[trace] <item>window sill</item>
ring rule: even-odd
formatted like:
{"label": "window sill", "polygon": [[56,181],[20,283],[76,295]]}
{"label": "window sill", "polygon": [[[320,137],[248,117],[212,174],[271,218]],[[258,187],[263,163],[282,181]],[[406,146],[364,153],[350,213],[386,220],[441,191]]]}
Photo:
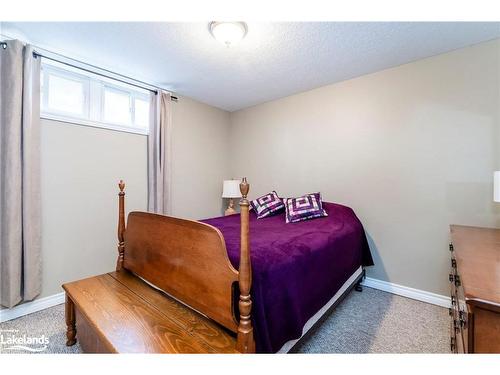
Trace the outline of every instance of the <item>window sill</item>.
{"label": "window sill", "polygon": [[40,116],[41,119],[51,120],[65,123],[75,125],[79,125],[110,130],[123,132],[141,135],[148,135],[149,133],[148,129],[143,129],[135,128],[100,122],[81,119],[59,115],[55,115],[47,113],[42,113]]}

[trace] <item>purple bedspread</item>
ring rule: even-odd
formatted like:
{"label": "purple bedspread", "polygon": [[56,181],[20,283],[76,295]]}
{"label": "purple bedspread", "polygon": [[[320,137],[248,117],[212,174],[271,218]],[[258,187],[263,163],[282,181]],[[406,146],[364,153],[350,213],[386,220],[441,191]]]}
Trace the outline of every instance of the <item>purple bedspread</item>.
{"label": "purple bedspread", "polygon": [[[258,220],[254,212],[250,210],[250,243],[252,267],[252,316],[257,352],[264,353],[277,352],[288,340],[300,338],[305,323],[322,307],[329,301],[359,266],[373,265],[372,259],[363,227],[351,208],[337,204],[324,202],[323,205],[329,216],[312,220],[295,223],[285,224],[284,213]],[[225,239],[228,255],[233,266],[238,270],[240,251],[240,214],[203,220],[202,221],[218,228],[222,233]]]}

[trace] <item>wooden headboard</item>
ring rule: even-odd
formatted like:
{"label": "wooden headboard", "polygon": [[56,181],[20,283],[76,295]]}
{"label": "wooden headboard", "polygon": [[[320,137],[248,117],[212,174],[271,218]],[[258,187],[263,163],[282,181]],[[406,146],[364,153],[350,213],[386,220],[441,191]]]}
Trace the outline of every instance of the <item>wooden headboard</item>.
{"label": "wooden headboard", "polygon": [[[240,186],[243,198],[240,202],[241,212],[241,249],[239,272],[234,268],[229,261],[223,236],[217,228],[204,223],[144,212],[131,212],[128,216],[126,227],[124,213],[124,182],[120,181],[119,186],[118,257],[116,270],[126,269],[180,301],[207,316],[238,335],[237,349],[241,352],[255,352],[255,347],[250,316],[252,303],[250,295],[251,281],[251,268],[249,248],[249,206],[247,198],[249,186],[244,178]],[[239,317],[235,316],[233,293],[237,282],[239,287]]]}

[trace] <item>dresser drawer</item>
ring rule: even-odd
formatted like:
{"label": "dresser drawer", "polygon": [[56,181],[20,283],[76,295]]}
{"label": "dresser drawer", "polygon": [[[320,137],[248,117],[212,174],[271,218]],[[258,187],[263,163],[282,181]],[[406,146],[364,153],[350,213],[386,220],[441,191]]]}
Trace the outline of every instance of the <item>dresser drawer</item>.
{"label": "dresser drawer", "polygon": [[455,330],[453,326],[453,319],[451,319],[450,322],[450,352],[455,353],[457,353],[457,349],[456,340]]}
{"label": "dresser drawer", "polygon": [[450,293],[451,307],[457,309],[459,308],[459,304],[457,296],[458,296],[457,289],[461,287],[460,276],[458,272],[456,260],[454,256],[453,248],[453,244],[449,244],[451,253],[450,260],[450,267],[449,271],[448,278],[450,285]]}
{"label": "dresser drawer", "polygon": [[460,275],[455,256],[453,245],[450,243],[450,269],[448,277],[450,284],[450,297],[451,301],[450,316],[450,324],[453,328],[455,352],[460,353],[467,353],[469,340],[468,337],[468,324],[470,316],[467,305],[465,302],[463,287],[461,283]]}
{"label": "dresser drawer", "polygon": [[465,353],[469,352],[469,340],[468,333],[471,316],[468,305],[465,302],[463,286],[459,285],[460,286],[455,286],[455,292],[456,304],[458,316],[458,320],[460,327],[461,334],[463,339],[464,347],[464,351]]}
{"label": "dresser drawer", "polygon": [[461,304],[459,300],[459,296],[458,289],[461,288],[460,278],[457,267],[456,259],[455,259],[453,246],[450,242],[449,248],[450,252],[450,268],[448,278],[450,285],[450,295],[451,305],[449,309],[450,321],[450,348],[453,353],[465,353],[465,343],[462,330],[462,324],[460,318],[461,314],[460,312]]}

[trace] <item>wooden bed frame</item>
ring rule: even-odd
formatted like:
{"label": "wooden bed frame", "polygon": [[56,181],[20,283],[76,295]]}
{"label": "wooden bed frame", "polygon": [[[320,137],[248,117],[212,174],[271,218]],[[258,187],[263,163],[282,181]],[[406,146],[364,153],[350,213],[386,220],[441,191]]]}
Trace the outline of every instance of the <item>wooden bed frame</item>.
{"label": "wooden bed frame", "polygon": [[[228,257],[224,239],[219,229],[204,223],[143,212],[131,212],[125,224],[125,183],[119,181],[118,253],[116,271],[62,285],[66,294],[67,345],[75,345],[77,336],[84,352],[103,352],[202,353],[206,352],[225,353],[255,353],[255,344],[251,319],[252,301],[250,293],[252,281],[249,240],[249,203],[247,199],[249,185],[245,177],[240,184],[241,231],[240,258],[239,270],[234,269]],[[361,280],[362,274],[347,289],[335,305]]]}
{"label": "wooden bed frame", "polygon": [[[125,225],[125,184],[120,180],[119,187],[118,251],[116,272],[62,285],[66,292],[67,346],[76,343],[76,334],[78,324],[79,339],[84,351],[99,352],[129,350],[134,351],[133,347],[122,348],[118,342],[120,333],[106,317],[111,314],[120,315],[120,309],[129,303],[137,304],[137,309],[164,309],[150,300],[146,301],[148,306],[143,306],[141,293],[133,295],[129,293],[137,282],[145,282],[159,289],[175,299],[171,304],[176,304],[177,316],[166,316],[167,322],[155,316],[152,328],[169,325],[171,320],[179,321],[180,317],[193,312],[185,311],[188,307],[205,316],[218,323],[236,336],[235,349],[241,353],[255,353],[255,346],[251,316],[252,302],[250,294],[252,278],[249,243],[249,203],[247,199],[249,185],[245,177],[240,184],[241,230],[240,261],[239,270],[234,269],[229,260],[223,236],[217,228],[204,223],[143,212],[131,212]],[[168,343],[160,347],[162,352],[185,352],[181,347],[170,348]],[[239,290],[238,312],[234,305],[234,293]],[[133,321],[141,318],[132,311],[126,318]],[[187,337],[188,346],[193,350],[191,339]],[[228,336],[222,330],[216,335]],[[120,295],[121,301],[115,301],[116,295]],[[205,326],[210,324],[203,320]]]}
{"label": "wooden bed frame", "polygon": [[[237,350],[243,353],[255,352],[251,314],[252,303],[250,294],[251,284],[251,268],[249,242],[249,203],[247,199],[249,185],[245,177],[239,186],[242,196],[240,203],[241,217],[240,271],[235,270],[229,261],[223,235],[218,229],[210,225],[199,222],[142,212],[129,213],[126,231],[124,216],[124,183],[120,182],[119,204],[118,255],[116,270],[126,269],[162,290],[171,296],[220,324],[231,331],[237,333]],[[239,284],[239,323],[236,317],[233,305],[233,294],[235,283]]]}

